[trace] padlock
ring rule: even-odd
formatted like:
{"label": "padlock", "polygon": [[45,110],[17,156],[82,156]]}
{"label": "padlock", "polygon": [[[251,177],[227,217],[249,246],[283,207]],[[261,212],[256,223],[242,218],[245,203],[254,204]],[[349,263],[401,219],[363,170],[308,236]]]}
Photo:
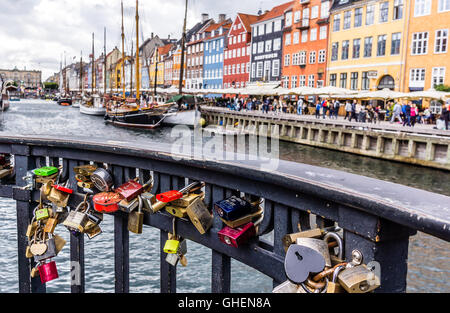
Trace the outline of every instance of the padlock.
{"label": "padlock", "polygon": [[58,177],[58,173],[48,176],[35,176],[35,180],[36,184],[45,184],[49,182],[53,182]]}
{"label": "padlock", "polygon": [[41,234],[41,231],[37,230],[36,231],[33,238],[30,242],[29,248],[30,246],[29,252],[35,256],[43,255],[47,250],[48,247],[47,246],[43,241],[38,242],[37,239],[37,235],[39,231]]}
{"label": "padlock", "polygon": [[299,289],[299,285],[295,284],[288,280],[286,280],[286,281],[279,285],[273,289],[272,293],[297,293],[298,289]]}
{"label": "padlock", "polygon": [[301,237],[296,239],[296,244],[301,246],[305,246],[313,249],[319,252],[323,257],[325,261],[325,266],[330,267],[332,266],[328,247],[328,244],[324,241],[320,239],[310,238],[301,238]]}
{"label": "padlock", "polygon": [[75,176],[75,180],[78,182],[88,182],[91,180],[87,177],[82,175],[76,174]]}
{"label": "padlock", "polygon": [[56,216],[54,217],[48,218],[44,227],[44,232],[49,233],[53,233],[55,229],[58,224],[58,217]]}
{"label": "padlock", "polygon": [[90,206],[89,202],[86,202],[87,198],[88,197],[86,197],[84,202],[81,202],[77,207],[75,211],[71,211],[64,222],[63,221],[63,225],[67,227],[69,230],[73,230],[77,232],[83,233],[84,232],[84,228],[88,220],[86,213],[81,211],[82,205],[86,207],[85,211],[89,211]]}
{"label": "padlock", "polygon": [[87,230],[86,229],[86,234],[89,239],[93,239],[94,238],[102,233],[102,230],[99,225],[95,225],[95,226]]}
{"label": "padlock", "polygon": [[319,273],[324,270],[325,266],[325,262],[324,258],[322,254],[316,250],[306,246],[301,246],[297,244],[291,244],[287,252],[284,263],[285,274],[290,281],[296,284],[300,284],[305,282],[308,278],[310,274]]}
{"label": "padlock", "polygon": [[179,255],[177,254],[168,253],[166,256],[165,260],[171,265],[176,267],[180,259]]}
{"label": "padlock", "polygon": [[33,257],[33,253],[31,251],[30,246],[29,244],[26,248],[25,254],[26,258],[31,258]]}
{"label": "padlock", "polygon": [[187,259],[185,255],[184,254],[180,256],[180,264],[184,267],[188,266],[187,265]]}
{"label": "padlock", "polygon": [[178,250],[180,243],[180,241],[178,240],[167,240],[164,247],[164,252],[170,254],[176,254]]}
{"label": "padlock", "polygon": [[380,278],[373,272],[368,269],[366,265],[362,264],[357,266],[349,267],[345,268],[337,277],[339,283],[347,292],[352,293],[366,293],[372,291],[380,286]]}
{"label": "padlock", "polygon": [[73,169],[75,173],[75,174],[87,177],[90,176],[97,170],[98,166],[96,165],[86,164],[88,165],[83,165],[74,167]]}
{"label": "padlock", "polygon": [[40,255],[34,255],[34,260],[35,262],[39,262],[47,259],[55,257],[57,255],[56,250],[55,240],[52,235],[53,234],[49,234],[48,233],[49,237],[47,240],[45,239],[46,233],[44,232],[43,234],[44,242],[47,246],[47,248],[44,254]]}
{"label": "padlock", "polygon": [[94,208],[97,212],[106,213],[113,213],[119,210],[119,205],[118,205],[123,198],[120,194],[113,192],[104,192],[94,195],[92,200],[94,204]]}
{"label": "padlock", "polygon": [[38,269],[42,284],[44,284],[59,277],[55,261],[51,261],[47,263],[44,263],[38,267]]}
{"label": "padlock", "polygon": [[40,190],[44,199],[46,199],[50,193],[53,185],[53,181],[49,181],[47,182],[41,186]]}
{"label": "padlock", "polygon": [[153,213],[153,206],[156,202],[156,196],[148,192],[145,192],[141,194],[141,197],[143,201],[144,207],[143,205],[143,210],[149,213]]}
{"label": "padlock", "polygon": [[194,193],[190,193],[188,194],[184,194],[182,198],[175,200],[171,202],[171,205],[177,207],[186,208],[199,197],[201,197],[204,195],[203,193],[199,194]]}
{"label": "padlock", "polygon": [[49,167],[45,166],[45,167],[38,168],[33,170],[33,171],[36,176],[42,176],[46,177],[51,176],[58,173],[58,168],[54,167]]}
{"label": "padlock", "polygon": [[221,219],[223,223],[232,228],[236,228],[241,226],[250,222],[254,219],[262,215],[264,211],[263,208],[260,208],[259,210],[253,213],[246,215],[235,220],[229,221],[222,218]]}
{"label": "padlock", "polygon": [[126,213],[129,213],[138,208],[139,204],[139,201],[137,197],[128,202],[126,199],[122,199],[119,203],[118,205],[120,210]]}
{"label": "padlock", "polygon": [[44,220],[45,219],[49,218],[49,212],[48,207],[42,207],[42,205],[39,205],[39,206],[35,208],[34,212],[35,218],[36,216],[36,221]]}
{"label": "padlock", "polygon": [[26,176],[22,177],[22,180],[25,181],[26,184],[27,185],[21,188],[24,189],[31,190],[36,189],[36,177],[33,171],[27,171],[27,172]]}
{"label": "padlock", "polygon": [[141,234],[143,229],[143,225],[144,213],[142,212],[143,204],[142,198],[139,196],[137,197],[138,201],[138,210],[132,211],[134,212],[129,213],[128,218],[128,230],[133,233],[137,234]]}
{"label": "padlock", "polygon": [[243,199],[236,196],[229,197],[230,198],[216,202],[214,205],[215,210],[219,216],[221,218],[228,221],[235,220],[239,218],[249,214],[255,211],[251,203]]}
{"label": "padlock", "polygon": [[63,191],[60,189],[65,188],[62,190],[71,190],[71,192],[73,192],[72,190],[61,186],[55,185],[54,185],[50,192],[50,194],[46,198],[57,206],[62,207],[67,207],[69,198],[71,193]]}
{"label": "padlock", "polygon": [[287,234],[282,238],[283,244],[286,252],[290,245],[296,243],[297,238],[314,238],[318,239],[318,238],[322,237],[323,233],[321,229],[319,228],[315,228],[317,229],[313,229],[300,232],[291,234]]}
{"label": "padlock", "polygon": [[38,262],[32,269],[30,272],[30,276],[31,278],[35,278],[39,276],[39,272],[38,268],[40,265]]}
{"label": "padlock", "polygon": [[125,200],[129,202],[133,199],[134,199],[143,192],[144,188],[143,185],[139,184],[136,180],[131,180],[126,183],[122,185],[118,188],[115,191],[121,195]]}
{"label": "padlock", "polygon": [[94,187],[94,183],[90,181],[80,182],[79,180],[76,185],[80,187],[80,188],[84,188],[91,189]]}
{"label": "padlock", "polygon": [[107,170],[103,168],[99,168],[94,171],[90,177],[92,181],[97,189],[103,192],[110,191],[112,186],[113,186],[113,178],[110,172]]}
{"label": "padlock", "polygon": [[334,270],[333,275],[331,282],[328,283],[327,289],[327,293],[343,293],[344,291],[342,287],[338,282],[337,284],[337,277],[342,270],[345,269],[345,266],[339,266]]}
{"label": "padlock", "polygon": [[249,240],[257,235],[258,231],[257,227],[262,221],[264,217],[264,214],[261,214],[260,218],[257,221],[248,223],[237,228],[233,228],[226,226],[218,232],[218,236],[221,241],[226,244],[237,248],[242,245],[247,243]]}
{"label": "padlock", "polygon": [[28,225],[26,233],[26,237],[29,239],[32,237],[35,232],[38,226],[38,224],[35,220],[35,216],[33,216],[33,217],[30,224]]}
{"label": "padlock", "polygon": [[[341,263],[343,262],[343,253],[344,247],[342,238],[336,233],[334,232],[329,232],[323,237],[323,241],[324,241],[328,244],[330,244],[330,242],[333,238],[336,242],[338,247],[333,248],[333,250],[338,249],[338,250],[337,254],[330,254],[330,259],[332,264],[336,262]],[[331,256],[334,256],[333,260],[332,258],[331,260]]]}
{"label": "padlock", "polygon": [[54,234],[53,236],[55,244],[55,248],[56,254],[57,256],[61,250],[62,250],[66,243],[66,242],[61,236]]}
{"label": "padlock", "polygon": [[186,208],[173,206],[174,205],[169,205],[165,207],[166,212],[167,212],[172,215],[179,218],[184,218],[187,216],[187,212]]}
{"label": "padlock", "polygon": [[156,195],[156,199],[161,202],[166,203],[168,203],[182,198],[184,194],[192,193],[196,190],[198,190],[204,186],[204,184],[200,182],[194,182],[183,188],[178,191],[174,190],[169,191]]}
{"label": "padlock", "polygon": [[209,230],[213,223],[213,216],[207,208],[202,198],[203,197],[198,197],[187,207],[186,211],[189,218],[200,234],[205,234]]}

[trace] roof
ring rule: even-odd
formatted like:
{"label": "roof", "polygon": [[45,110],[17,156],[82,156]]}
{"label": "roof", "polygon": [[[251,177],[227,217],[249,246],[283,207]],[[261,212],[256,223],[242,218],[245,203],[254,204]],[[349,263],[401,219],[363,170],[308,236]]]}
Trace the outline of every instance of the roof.
{"label": "roof", "polygon": [[224,30],[222,34],[216,34],[218,35],[208,37],[204,39],[205,41],[219,37],[221,37],[225,35],[227,30],[231,28],[232,22],[232,21],[228,19],[220,23],[211,25],[211,26],[206,29],[205,32],[211,32],[213,35],[213,32],[223,27]]}
{"label": "roof", "polygon": [[172,44],[168,44],[164,46],[158,48],[158,54],[160,55],[164,55],[168,54],[172,47]]}
{"label": "roof", "polygon": [[272,18],[275,18],[284,15],[284,13],[294,5],[295,1],[291,1],[275,7],[271,10],[263,15],[262,17],[252,24],[274,19]]}
{"label": "roof", "polygon": [[251,31],[251,29],[250,25],[257,22],[262,16],[246,14],[244,13],[238,13],[238,16],[243,24],[245,29],[249,32]]}
{"label": "roof", "polygon": [[334,1],[330,10],[330,11],[337,10],[353,5],[356,2],[360,0],[348,0],[342,3],[341,2],[343,1],[337,0],[335,1]]}

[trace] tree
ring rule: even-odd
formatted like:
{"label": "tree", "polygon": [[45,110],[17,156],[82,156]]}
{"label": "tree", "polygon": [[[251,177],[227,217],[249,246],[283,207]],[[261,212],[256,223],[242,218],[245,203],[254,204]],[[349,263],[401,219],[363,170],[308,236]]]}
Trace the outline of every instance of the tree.
{"label": "tree", "polygon": [[437,91],[450,92],[450,86],[444,85],[442,84],[435,87],[435,88]]}
{"label": "tree", "polygon": [[46,89],[57,90],[59,86],[58,85],[57,83],[51,82],[45,82],[44,84],[44,88]]}

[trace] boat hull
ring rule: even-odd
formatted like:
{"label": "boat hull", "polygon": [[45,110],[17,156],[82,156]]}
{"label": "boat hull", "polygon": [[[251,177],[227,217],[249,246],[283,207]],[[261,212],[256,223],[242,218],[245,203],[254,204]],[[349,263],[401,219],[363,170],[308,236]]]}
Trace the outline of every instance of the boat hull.
{"label": "boat hull", "polygon": [[104,116],[106,112],[106,109],[101,107],[87,107],[83,105],[80,105],[80,113],[90,115],[100,116]]}
{"label": "boat hull", "polygon": [[68,106],[72,105],[72,100],[70,99],[61,99],[57,101],[58,105],[64,106]]}
{"label": "boat hull", "polygon": [[169,114],[164,120],[163,124],[166,125],[183,125],[192,126],[196,125],[196,120],[200,120],[200,114],[198,111],[194,110],[190,110],[186,111],[181,111],[174,113],[169,113]]}

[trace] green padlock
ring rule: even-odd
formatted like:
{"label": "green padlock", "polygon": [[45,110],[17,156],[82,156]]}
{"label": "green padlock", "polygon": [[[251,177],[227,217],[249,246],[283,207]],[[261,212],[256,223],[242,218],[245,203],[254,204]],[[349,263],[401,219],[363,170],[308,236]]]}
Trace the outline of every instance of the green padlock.
{"label": "green padlock", "polygon": [[58,168],[54,167],[49,167],[45,166],[47,167],[43,167],[36,169],[33,171],[35,175],[40,176],[50,176],[56,173],[58,173]]}
{"label": "green padlock", "polygon": [[176,254],[178,251],[180,243],[180,241],[176,240],[167,240],[164,247],[164,252],[170,254]]}
{"label": "green padlock", "polygon": [[41,209],[37,209],[35,212],[36,221],[38,221],[44,219],[49,218],[49,212],[48,208],[43,208]]}

